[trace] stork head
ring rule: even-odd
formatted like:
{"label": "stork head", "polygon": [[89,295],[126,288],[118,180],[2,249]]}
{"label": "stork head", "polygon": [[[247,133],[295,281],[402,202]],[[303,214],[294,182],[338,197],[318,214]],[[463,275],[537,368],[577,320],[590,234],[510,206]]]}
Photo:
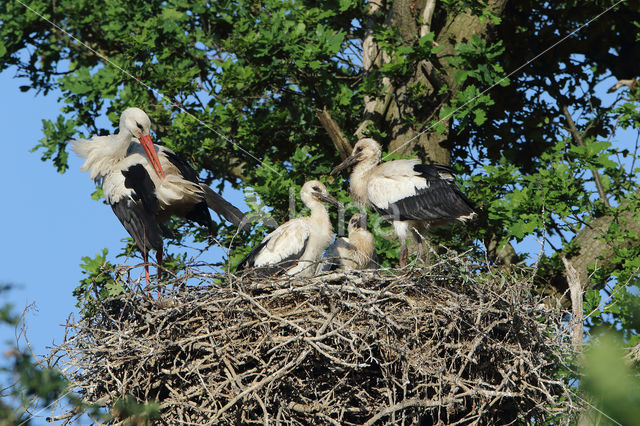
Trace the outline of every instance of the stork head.
{"label": "stork head", "polygon": [[159,178],[164,178],[165,176],[150,135],[150,131],[151,121],[145,112],[139,108],[131,107],[124,110],[120,118],[120,132],[127,132],[131,134],[132,138],[137,138],[145,151],[149,160]]}
{"label": "stork head", "polygon": [[300,193],[302,201],[307,205],[309,205],[309,201],[314,200],[322,202],[327,202],[340,208],[343,208],[343,205],[336,199],[330,195],[324,184],[317,180],[313,180],[305,183],[302,187]]}
{"label": "stork head", "polygon": [[361,163],[365,163],[374,166],[380,162],[382,149],[379,144],[373,139],[369,138],[365,138],[358,141],[354,147],[351,155],[345,159],[342,163],[337,166],[331,171],[331,175],[334,175],[342,171],[347,168]]}
{"label": "stork head", "polygon": [[348,228],[348,233],[350,234],[357,230],[367,230],[367,225],[368,215],[360,213],[356,213],[352,215],[349,221]]}

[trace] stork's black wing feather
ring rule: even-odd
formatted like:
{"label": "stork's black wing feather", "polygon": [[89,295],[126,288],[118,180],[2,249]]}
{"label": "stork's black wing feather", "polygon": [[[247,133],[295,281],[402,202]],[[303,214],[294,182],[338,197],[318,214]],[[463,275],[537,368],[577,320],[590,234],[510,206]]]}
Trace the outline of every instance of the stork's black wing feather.
{"label": "stork's black wing feather", "polygon": [[133,190],[134,197],[141,202],[145,210],[154,216],[157,212],[159,207],[157,198],[155,194],[155,185],[144,166],[141,164],[136,164],[131,166],[127,169],[122,171],[122,173],[125,178],[124,184],[126,188]]}
{"label": "stork's black wing feather", "polygon": [[162,153],[180,172],[183,178],[187,180],[195,183],[199,183],[198,175],[194,168],[185,160],[180,157],[172,151],[163,148]]}
{"label": "stork's black wing feather", "polygon": [[250,225],[248,220],[242,212],[205,184],[200,184],[201,189],[202,188],[207,206],[226,219],[231,222],[241,230],[248,230]]}
{"label": "stork's black wing feather", "polygon": [[125,187],[132,190],[130,196],[126,196],[111,204],[113,211],[133,239],[140,250],[145,253],[152,249],[157,250],[162,248],[161,230],[155,216],[158,208],[158,201],[155,195],[155,187],[145,168],[141,164],[136,164],[122,172],[125,179]]}
{"label": "stork's black wing feather", "polygon": [[[200,185],[197,173],[193,167],[186,161],[173,152],[167,149],[163,149],[162,154],[177,168],[184,179]],[[206,197],[203,196],[202,201],[194,205],[191,211],[186,214],[186,218],[208,228],[211,234],[213,231],[213,224],[206,201]]]}
{"label": "stork's black wing feather", "polygon": [[[474,210],[471,201],[460,191],[455,182],[452,169],[444,166],[434,165],[416,164],[413,169],[421,177],[427,181],[427,187],[416,189],[416,194],[389,204],[386,209],[373,205],[374,209],[384,217],[395,220],[411,220],[444,221],[455,220],[472,214]],[[443,177],[443,173],[451,176]]]}
{"label": "stork's black wing feather", "polygon": [[[189,214],[187,218],[194,220],[203,225],[211,228],[210,217],[207,207],[211,209],[238,227],[242,230],[249,227],[248,221],[242,212],[206,185],[200,182],[197,174],[190,164],[170,150],[163,150],[163,154],[165,154],[167,158],[180,172],[185,179],[195,183],[198,183],[203,191],[205,204],[199,204],[193,207],[195,211]],[[207,216],[209,219],[209,224],[205,223]]]}
{"label": "stork's black wing feather", "polygon": [[268,239],[266,236],[262,241],[249,252],[239,263],[236,269],[239,271],[247,268],[248,267],[254,267],[255,259],[262,248],[266,245],[268,241]]}

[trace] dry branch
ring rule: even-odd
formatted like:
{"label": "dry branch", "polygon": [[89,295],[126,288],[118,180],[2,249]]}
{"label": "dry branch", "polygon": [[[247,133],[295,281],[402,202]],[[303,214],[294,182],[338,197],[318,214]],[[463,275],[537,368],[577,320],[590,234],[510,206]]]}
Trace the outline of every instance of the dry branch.
{"label": "dry branch", "polygon": [[164,424],[267,424],[416,424],[421,421],[450,424],[506,424],[521,419],[543,422],[572,412],[574,408],[564,384],[555,377],[561,354],[570,350],[570,343],[561,326],[559,312],[549,311],[528,295],[527,278],[478,270],[458,260],[428,267],[396,271],[368,271],[329,274],[311,279],[238,277],[197,273],[195,269],[169,283],[164,295],[153,301],[140,294],[129,294],[104,304],[95,316],[68,324],[69,338],[54,351],[67,357],[67,375],[86,402],[100,401],[109,407],[116,399],[131,395],[141,401],[158,400]]}
{"label": "dry branch", "polygon": [[318,111],[316,115],[323,127],[330,137],[334,145],[342,160],[346,159],[351,154],[352,150],[351,144],[335,121],[331,116],[325,105],[322,111]]}
{"label": "dry branch", "polygon": [[583,311],[583,286],[579,280],[579,276],[576,270],[566,258],[562,256],[562,261],[565,267],[568,284],[569,288],[572,307],[572,318],[571,323],[572,335],[571,339],[574,350],[579,353],[583,342],[583,324],[584,320]]}

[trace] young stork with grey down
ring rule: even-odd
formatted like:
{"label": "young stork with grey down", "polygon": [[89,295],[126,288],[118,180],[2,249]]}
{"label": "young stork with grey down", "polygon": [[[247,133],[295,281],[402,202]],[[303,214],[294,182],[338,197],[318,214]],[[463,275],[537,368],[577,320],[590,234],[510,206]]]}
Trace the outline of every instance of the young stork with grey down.
{"label": "young stork with grey down", "polygon": [[104,196],[118,218],[133,239],[143,255],[146,281],[149,285],[148,251],[155,249],[158,266],[162,264],[163,246],[161,225],[173,215],[180,216],[206,227],[211,231],[213,226],[208,207],[240,228],[248,224],[243,213],[204,184],[200,183],[196,172],[189,164],[167,148],[153,144],[150,134],[151,122],[146,113],[138,108],[126,108],[121,115],[119,133],[106,136],[96,136],[89,140],[79,139],[72,142],[72,150],[85,160],[81,170],[90,172],[90,178],[101,184]]}
{"label": "young stork with grey down", "polygon": [[319,271],[348,270],[353,270],[372,269],[376,267],[375,239],[372,233],[368,231],[367,226],[368,215],[360,213],[355,213],[350,219],[348,225],[348,237],[337,237],[333,244],[327,249],[323,257],[323,263],[319,266]]}
{"label": "young stork with grey down", "polygon": [[350,179],[350,191],[356,203],[369,206],[392,223],[395,232],[401,242],[400,259],[400,267],[406,266],[408,252],[406,241],[409,231],[419,244],[419,256],[421,255],[423,238],[420,233],[430,226],[441,226],[453,221],[465,222],[472,219],[476,216],[471,202],[459,189],[456,184],[453,170],[447,166],[421,164],[418,159],[396,160],[381,163],[381,146],[370,137],[358,141],[354,147],[351,155],[331,171],[332,176],[353,165]]}
{"label": "young stork with grey down", "polygon": [[261,243],[252,249],[237,267],[238,271],[251,267],[257,268],[260,275],[272,275],[282,273],[302,277],[313,276],[322,253],[329,245],[333,237],[333,230],[328,212],[323,202],[327,202],[343,209],[342,204],[329,194],[324,184],[316,180],[312,180],[305,183],[302,187],[300,193],[301,200],[310,210],[310,216],[294,218],[281,225],[263,239]]}

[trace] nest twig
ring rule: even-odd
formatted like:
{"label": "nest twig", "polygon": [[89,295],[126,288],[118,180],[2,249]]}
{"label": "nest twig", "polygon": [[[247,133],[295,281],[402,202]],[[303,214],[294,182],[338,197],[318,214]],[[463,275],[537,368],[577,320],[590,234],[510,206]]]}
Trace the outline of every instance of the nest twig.
{"label": "nest twig", "polygon": [[132,395],[140,401],[159,401],[163,424],[245,424],[256,423],[297,424],[507,424],[518,421],[547,421],[575,410],[564,383],[556,377],[561,354],[569,350],[569,337],[562,331],[559,314],[536,302],[528,293],[527,280],[512,273],[474,272],[468,264],[458,261],[403,271],[373,271],[338,273],[305,279],[203,274],[193,270],[175,279],[156,301],[134,292],[102,305],[95,316],[67,324],[72,333],[56,351],[66,355],[67,374],[85,402],[99,402],[109,407],[116,399]]}

